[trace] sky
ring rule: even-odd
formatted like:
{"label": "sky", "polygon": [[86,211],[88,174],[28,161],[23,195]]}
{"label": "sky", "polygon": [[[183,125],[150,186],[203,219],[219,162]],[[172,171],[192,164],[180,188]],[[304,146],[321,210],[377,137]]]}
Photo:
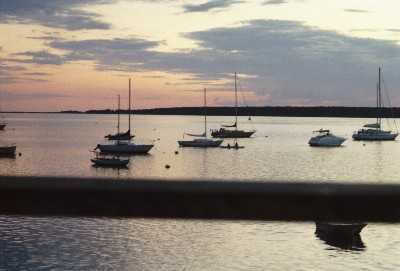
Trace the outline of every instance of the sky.
{"label": "sky", "polygon": [[400,23],[398,19],[399,1],[394,0],[212,0],[17,0],[0,0],[0,109],[4,111],[49,111],[115,108],[120,93],[126,108],[127,101],[128,79],[132,78],[134,108],[146,108],[202,105],[202,90],[207,87],[208,105],[231,106],[234,100],[234,73],[238,73],[238,86],[241,106],[374,106],[378,66],[383,68],[384,96],[391,99],[385,105],[400,106]]}

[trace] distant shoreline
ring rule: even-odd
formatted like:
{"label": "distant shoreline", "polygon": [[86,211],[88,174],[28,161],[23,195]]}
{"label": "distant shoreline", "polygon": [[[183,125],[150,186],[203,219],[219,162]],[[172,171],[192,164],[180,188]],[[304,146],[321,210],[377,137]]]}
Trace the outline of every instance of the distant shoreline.
{"label": "distant shoreline", "polygon": [[[378,110],[374,107],[330,107],[326,106],[310,107],[282,106],[267,106],[265,107],[238,107],[238,114],[241,116],[266,116],[289,117],[337,117],[360,118],[375,118],[378,112],[381,117],[394,118],[400,118],[400,108],[382,108]],[[132,111],[133,114],[148,115],[203,115],[204,108],[200,107],[173,107],[169,108],[137,109]],[[43,114],[117,114],[116,110],[107,109],[99,110],[76,111],[44,112],[24,112],[16,111],[2,112],[5,113],[20,113]],[[207,107],[207,114],[210,116],[231,116],[235,114],[235,107]],[[120,114],[127,114],[129,110],[121,110]]]}

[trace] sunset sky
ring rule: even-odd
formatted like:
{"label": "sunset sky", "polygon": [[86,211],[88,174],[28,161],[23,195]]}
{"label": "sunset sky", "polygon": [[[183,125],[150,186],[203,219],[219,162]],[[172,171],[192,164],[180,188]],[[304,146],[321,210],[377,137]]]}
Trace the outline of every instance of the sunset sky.
{"label": "sunset sky", "polygon": [[383,67],[385,88],[390,93],[392,106],[400,106],[400,2],[396,0],[263,0],[258,1],[240,0],[181,1],[167,0],[143,0],[139,1],[97,0],[0,0],[0,104],[2,110],[47,111],[115,108],[117,94],[127,97],[128,78],[132,78],[135,108],[145,108],[179,106],[196,106],[202,104],[202,89],[207,87],[209,105],[231,105],[233,101],[233,73],[238,72],[243,105],[315,105],[374,106],[378,65]]}

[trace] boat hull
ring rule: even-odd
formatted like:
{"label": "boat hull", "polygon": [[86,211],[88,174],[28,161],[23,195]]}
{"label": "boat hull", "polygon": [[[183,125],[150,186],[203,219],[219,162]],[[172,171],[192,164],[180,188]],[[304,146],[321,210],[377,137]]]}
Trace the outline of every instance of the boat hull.
{"label": "boat hull", "polygon": [[95,159],[91,159],[91,161],[95,166],[106,167],[125,167],[128,165],[129,161],[129,159],[119,160],[121,159],[115,159],[93,158]]}
{"label": "boat hull", "polygon": [[152,149],[154,145],[150,144],[100,144],[96,146],[102,153],[117,154],[146,154]]}
{"label": "boat hull", "polygon": [[16,151],[16,146],[0,146],[0,156],[11,156],[15,155]]}
{"label": "boat hull", "polygon": [[219,129],[221,130],[214,130],[211,132],[211,136],[215,138],[249,138],[256,132],[254,131],[235,130]]}
{"label": "boat hull", "polygon": [[353,134],[352,138],[357,141],[391,141],[395,140],[398,135],[397,133],[385,132],[386,131],[376,132],[359,132]]}
{"label": "boat hull", "polygon": [[313,147],[337,147],[341,146],[346,139],[344,138],[331,135],[327,136],[319,136],[313,137],[309,140],[308,144]]}
{"label": "boat hull", "polygon": [[182,147],[189,147],[202,148],[206,148],[219,147],[223,141],[224,140],[192,140],[188,141],[178,141],[179,146]]}

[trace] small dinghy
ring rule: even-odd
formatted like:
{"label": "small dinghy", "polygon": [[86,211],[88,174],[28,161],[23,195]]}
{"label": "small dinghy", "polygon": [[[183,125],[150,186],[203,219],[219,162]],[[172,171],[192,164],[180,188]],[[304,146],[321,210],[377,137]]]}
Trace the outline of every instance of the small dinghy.
{"label": "small dinghy", "polygon": [[128,166],[130,160],[129,158],[125,159],[121,159],[120,157],[116,156],[109,157],[105,156],[102,155],[96,152],[96,157],[91,159],[91,163],[92,162],[94,166],[103,167],[123,168]]}
{"label": "small dinghy", "polygon": [[243,149],[244,147],[245,146],[240,146],[236,141],[235,143],[231,145],[232,144],[227,143],[229,144],[222,146],[220,146],[220,148],[229,149],[237,150],[238,149]]}

